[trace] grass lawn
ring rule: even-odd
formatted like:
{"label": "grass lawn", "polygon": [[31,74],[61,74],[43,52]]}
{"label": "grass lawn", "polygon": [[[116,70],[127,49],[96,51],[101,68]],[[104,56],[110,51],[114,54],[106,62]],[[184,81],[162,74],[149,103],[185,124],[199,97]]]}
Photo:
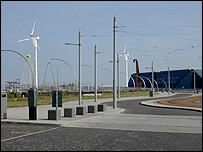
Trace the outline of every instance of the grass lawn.
{"label": "grass lawn", "polygon": [[[14,98],[16,99],[11,99],[13,100],[8,99],[7,106],[8,108],[17,107],[23,107],[28,106],[28,100],[27,98],[23,99]],[[128,97],[143,96],[147,96],[149,95],[149,91],[135,91],[133,92],[122,92],[120,93],[120,97]],[[38,104],[36,105],[51,105],[52,103],[52,97],[38,97]],[[73,95],[71,96],[63,96],[62,99],[63,103],[66,102],[71,101],[78,100],[78,96],[73,96]],[[113,98],[113,93],[111,92],[109,93],[104,93],[100,96],[98,96],[98,99],[105,98]],[[94,96],[83,96],[82,99],[94,99]],[[159,93],[155,93],[155,95],[157,94]]]}

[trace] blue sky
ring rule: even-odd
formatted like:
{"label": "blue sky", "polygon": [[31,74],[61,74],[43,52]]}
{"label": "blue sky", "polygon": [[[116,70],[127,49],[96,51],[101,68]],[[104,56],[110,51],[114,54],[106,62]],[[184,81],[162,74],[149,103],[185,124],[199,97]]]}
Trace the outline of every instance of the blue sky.
{"label": "blue sky", "polygon": [[[127,45],[126,52],[129,53],[129,75],[135,71],[135,64],[131,61],[135,58],[138,59],[140,72],[148,72],[151,70],[146,68],[151,66],[152,60],[154,64],[155,71],[166,71],[169,65],[171,70],[196,68],[202,69],[202,1],[180,1],[176,2],[164,1],[73,1],[1,1],[1,49],[8,49],[15,50],[24,55],[31,54],[31,63],[34,63],[34,48],[31,41],[26,41],[18,43],[17,41],[29,37],[33,27],[33,23],[36,22],[34,36],[40,36],[38,43],[40,50],[38,51],[39,71],[39,83],[42,84],[44,79],[47,62],[51,62],[55,76],[58,66],[59,75],[58,80],[62,83],[74,83],[74,76],[70,68],[62,62],[49,60],[52,58],[59,58],[69,63],[73,68],[78,76],[78,46],[67,46],[63,43],[78,43],[78,33],[80,29],[82,33],[82,64],[93,66],[93,56],[94,46],[96,43],[99,52],[98,57],[98,69],[103,79],[104,85],[113,85],[112,72],[100,69],[103,68],[112,69],[112,63],[108,62],[113,59],[113,18],[116,14],[118,27],[117,38],[117,53],[122,54],[125,45]],[[22,79],[24,61],[20,60],[20,56],[10,52],[1,52],[1,84],[5,84],[5,80],[14,81],[18,78]],[[94,85],[93,69],[86,67],[82,67],[82,81],[83,85]],[[121,85],[125,86],[125,62],[123,57],[120,58],[120,81]],[[46,81],[53,82],[50,67],[48,67]],[[98,76],[98,85],[102,84]]]}

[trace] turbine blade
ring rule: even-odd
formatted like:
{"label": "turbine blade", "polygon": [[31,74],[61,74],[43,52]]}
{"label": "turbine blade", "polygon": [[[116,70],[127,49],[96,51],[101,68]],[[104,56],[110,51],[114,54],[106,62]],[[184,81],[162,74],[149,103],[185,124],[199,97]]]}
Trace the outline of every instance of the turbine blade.
{"label": "turbine blade", "polygon": [[31,34],[32,35],[33,35],[35,26],[35,21],[33,27]]}
{"label": "turbine blade", "polygon": [[126,44],[123,52],[123,54],[124,54],[126,50]]}
{"label": "turbine blade", "polygon": [[41,49],[39,48],[41,47],[37,46],[39,50]]}
{"label": "turbine blade", "polygon": [[25,40],[30,40],[30,38],[26,38],[28,39],[19,40],[18,42],[27,41]]}

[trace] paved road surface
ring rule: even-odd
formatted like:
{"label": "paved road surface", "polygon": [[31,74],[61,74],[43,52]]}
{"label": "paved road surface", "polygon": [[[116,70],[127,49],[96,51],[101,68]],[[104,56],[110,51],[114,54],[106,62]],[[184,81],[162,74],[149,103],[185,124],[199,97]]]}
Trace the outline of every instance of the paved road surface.
{"label": "paved road surface", "polygon": [[[35,132],[34,134],[22,137],[7,141],[1,141],[1,151],[65,151],[127,151],[202,151],[202,134],[177,133],[151,132],[134,131],[118,130],[95,129],[83,128],[68,128],[66,127],[52,128],[53,130],[45,131],[50,129],[50,126],[21,125],[9,124],[11,125],[2,124],[1,127],[1,140],[6,139],[13,137],[25,135],[29,132]],[[44,131],[37,134],[36,131]]]}
{"label": "paved road surface", "polygon": [[[154,107],[144,106],[140,104],[140,103],[144,101],[164,99],[171,98],[171,97],[160,97],[160,98],[142,99],[131,100],[125,101],[119,101],[117,104],[119,108],[123,108],[127,109],[122,113],[131,114],[139,114],[162,115],[174,115],[191,116],[202,116],[202,112],[193,111],[189,110],[179,109],[172,109],[164,108]],[[173,96],[172,97],[173,98],[177,98],[189,96],[193,95],[191,94],[177,94]],[[105,103],[109,106],[112,106],[112,102],[107,102]]]}
{"label": "paved road surface", "polygon": [[[161,108],[152,107],[140,105],[140,102],[146,99],[139,99],[135,100],[118,101],[118,107],[122,108],[126,108],[126,111],[120,114],[98,115],[75,120],[76,121],[71,121],[62,127],[58,127],[49,125],[38,125],[11,123],[1,123],[1,151],[22,151],[26,150],[33,151],[104,151],[177,151],[202,151],[202,112],[198,112],[189,110],[185,110]],[[185,95],[183,94],[174,96],[176,97]],[[111,105],[112,102],[107,103],[107,105]]]}

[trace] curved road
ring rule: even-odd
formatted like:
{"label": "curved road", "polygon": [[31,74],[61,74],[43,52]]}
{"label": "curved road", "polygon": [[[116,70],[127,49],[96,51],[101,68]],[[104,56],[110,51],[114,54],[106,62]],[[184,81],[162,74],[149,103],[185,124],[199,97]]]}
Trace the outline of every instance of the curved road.
{"label": "curved road", "polygon": [[[142,105],[140,103],[144,101],[163,99],[172,98],[177,98],[191,96],[192,94],[181,93],[168,97],[162,97],[158,98],[154,97],[152,98],[131,100],[119,101],[117,102],[118,108],[123,108],[126,110],[122,113],[127,114],[142,114],[159,115],[172,115],[189,116],[202,116],[202,112],[195,111],[182,109],[175,109],[159,107],[155,107]],[[112,106],[112,102],[106,102],[105,104],[108,106]]]}

